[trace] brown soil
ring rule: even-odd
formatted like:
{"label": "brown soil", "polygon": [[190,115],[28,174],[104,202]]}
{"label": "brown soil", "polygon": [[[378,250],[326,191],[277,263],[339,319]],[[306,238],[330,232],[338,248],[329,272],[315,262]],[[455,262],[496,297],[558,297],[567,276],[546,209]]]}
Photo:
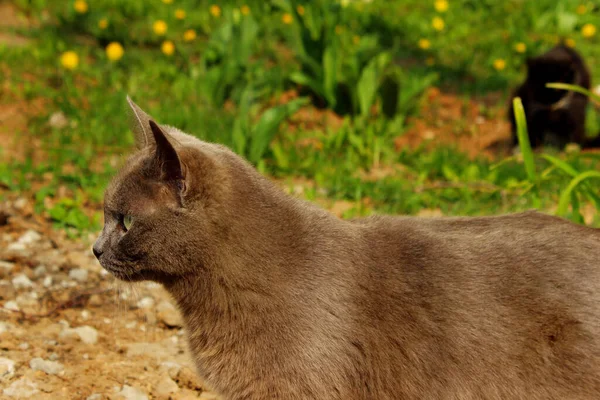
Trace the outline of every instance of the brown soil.
{"label": "brown soil", "polygon": [[[507,155],[510,149],[508,145],[511,136],[509,123],[505,117],[504,110],[493,110],[498,101],[498,95],[492,95],[484,99],[464,99],[454,93],[442,93],[438,88],[430,88],[426,94],[419,116],[408,119],[410,130],[395,139],[395,146],[398,151],[406,147],[413,149],[423,146],[429,149],[443,145],[456,147],[473,158],[481,155],[491,158]],[[482,112],[484,108],[488,110],[486,115]]]}

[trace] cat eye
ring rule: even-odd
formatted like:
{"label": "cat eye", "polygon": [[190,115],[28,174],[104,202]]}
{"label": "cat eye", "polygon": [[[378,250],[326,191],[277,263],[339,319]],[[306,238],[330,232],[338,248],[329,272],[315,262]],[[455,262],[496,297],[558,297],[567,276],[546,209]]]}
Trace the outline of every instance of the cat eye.
{"label": "cat eye", "polygon": [[122,217],[123,225],[126,231],[130,230],[131,227],[133,223],[133,217],[129,215],[126,215]]}

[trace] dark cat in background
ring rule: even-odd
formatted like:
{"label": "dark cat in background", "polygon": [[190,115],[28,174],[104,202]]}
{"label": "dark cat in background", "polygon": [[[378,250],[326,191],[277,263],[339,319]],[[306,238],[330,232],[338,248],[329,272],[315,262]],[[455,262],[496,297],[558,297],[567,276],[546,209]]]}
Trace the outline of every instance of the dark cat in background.
{"label": "dark cat in background", "polygon": [[124,281],[152,280],[161,283],[176,301],[184,319],[191,354],[201,379],[226,399],[276,400],[493,399],[600,399],[600,231],[536,212],[490,217],[423,218],[379,216],[348,221],[340,219],[313,204],[289,196],[239,156],[223,146],[202,141],[171,127],[157,124],[131,101],[138,149],[105,191],[105,225],[92,250],[104,268]]}
{"label": "dark cat in background", "polygon": [[518,145],[512,99],[519,96],[522,100],[528,125],[529,139],[532,147],[547,145],[562,148],[569,143],[576,143],[584,147],[592,147],[600,143],[599,137],[594,141],[585,137],[585,130],[586,110],[588,103],[587,96],[574,92],[547,88],[546,83],[557,82],[577,85],[586,89],[590,89],[590,73],[581,55],[575,50],[564,45],[558,45],[542,55],[527,60],[527,77],[524,83],[516,89],[511,97],[509,108],[509,115],[512,131],[513,145]]}

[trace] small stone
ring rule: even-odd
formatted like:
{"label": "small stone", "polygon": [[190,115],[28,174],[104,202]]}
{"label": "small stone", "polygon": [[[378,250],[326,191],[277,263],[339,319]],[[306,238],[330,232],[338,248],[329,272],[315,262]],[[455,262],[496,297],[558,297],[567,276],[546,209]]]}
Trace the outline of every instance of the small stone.
{"label": "small stone", "polygon": [[0,358],[0,382],[7,380],[13,377],[15,372],[15,361],[12,360],[7,358],[1,357]]}
{"label": "small stone", "polygon": [[3,390],[3,394],[7,396],[12,397],[23,399],[33,398],[33,396],[39,392],[35,383],[27,378],[22,378],[22,379],[15,381],[8,387]]}
{"label": "small stone", "polygon": [[81,341],[87,344],[96,344],[98,340],[98,331],[94,328],[90,326],[82,326],[75,328],[69,328],[60,333],[61,338],[74,336],[78,336]]}
{"label": "small stone", "polygon": [[16,275],[12,280],[12,283],[15,289],[22,289],[29,288],[33,286],[33,283],[26,275],[22,274],[18,274],[20,275]]}
{"label": "small stone", "polygon": [[14,268],[15,264],[10,262],[2,261],[0,261],[0,277],[7,277],[11,272]]}
{"label": "small stone", "polygon": [[191,369],[187,368],[182,368],[179,372],[176,378],[177,382],[182,386],[180,387],[186,387],[193,390],[201,390],[203,385],[199,378]]}
{"label": "small stone", "polygon": [[85,320],[89,319],[90,315],[90,312],[87,310],[83,310],[81,313],[82,320],[83,319]]}
{"label": "small stone", "polygon": [[36,371],[42,371],[48,374],[53,375],[58,374],[64,370],[64,366],[60,363],[53,361],[45,360],[41,358],[37,357],[31,360],[29,364],[32,369]]}
{"label": "small stone", "polygon": [[156,395],[166,397],[173,393],[179,392],[179,388],[176,382],[172,380],[169,376],[164,376],[157,384],[155,388]]}
{"label": "small stone", "polygon": [[27,205],[27,199],[23,197],[19,197],[18,199],[14,201],[13,206],[15,209],[19,210],[23,210]]}
{"label": "small stone", "polygon": [[180,364],[174,362],[168,361],[164,361],[166,362],[162,362],[159,366],[159,371],[168,374],[170,378],[175,379],[179,373],[181,369],[182,368]]}
{"label": "small stone", "polygon": [[4,307],[5,309],[14,311],[18,311],[20,310],[18,305],[16,301],[10,300],[12,301],[7,301],[4,305]]}
{"label": "small stone", "polygon": [[94,295],[91,295],[88,301],[88,305],[96,307],[96,306],[100,306],[103,304],[100,296],[96,294],[92,294]]}
{"label": "small stone", "polygon": [[19,242],[12,242],[14,243],[10,243],[7,247],[7,250],[10,251],[21,252],[25,251],[26,248],[25,245]]}
{"label": "small stone", "polygon": [[138,301],[136,305],[139,309],[148,309],[153,307],[155,303],[154,299],[152,297],[146,296]]}
{"label": "small stone", "polygon": [[59,359],[59,357],[57,353],[53,353],[47,358],[51,361],[55,361]]}
{"label": "small stone", "polygon": [[33,272],[35,278],[40,278],[47,275],[47,269],[44,265],[40,265],[36,267]]}
{"label": "small stone", "polygon": [[46,276],[43,281],[42,284],[45,288],[49,288],[53,284],[53,280],[52,276]]}
{"label": "small stone", "polygon": [[94,393],[86,398],[86,400],[102,400],[102,395],[97,393]]}
{"label": "small stone", "polygon": [[18,347],[19,347],[20,350],[25,350],[29,349],[30,345],[28,343],[24,342],[25,343],[20,343]]}
{"label": "small stone", "polygon": [[139,389],[131,386],[125,385],[124,384],[121,390],[117,395],[126,400],[148,400],[148,396]]}
{"label": "small stone", "polygon": [[69,277],[79,282],[86,282],[88,278],[88,271],[84,269],[78,268],[74,268],[76,269],[71,269],[69,272]]}
{"label": "small stone", "polygon": [[[14,329],[14,326],[8,323],[4,322],[0,322],[0,334],[11,330]],[[6,304],[5,305],[6,307]]]}
{"label": "small stone", "polygon": [[68,126],[68,120],[64,113],[61,111],[57,111],[52,114],[49,119],[48,124],[53,128],[58,129],[62,129]]}
{"label": "small stone", "polygon": [[27,230],[20,238],[19,236],[18,242],[22,244],[27,245],[40,241],[42,237],[39,233],[33,230]]}
{"label": "small stone", "polygon": [[159,320],[169,327],[181,327],[182,323],[180,315],[178,311],[170,302],[166,301],[161,301],[156,308],[157,312],[157,316]]}

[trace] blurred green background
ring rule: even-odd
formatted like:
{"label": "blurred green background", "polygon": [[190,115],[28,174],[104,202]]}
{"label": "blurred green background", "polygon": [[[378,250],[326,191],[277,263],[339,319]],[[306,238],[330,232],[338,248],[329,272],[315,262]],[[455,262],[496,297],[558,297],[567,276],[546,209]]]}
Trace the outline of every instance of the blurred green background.
{"label": "blurred green background", "polygon": [[[225,143],[295,195],[317,201],[344,218],[381,213],[429,215],[484,215],[535,208],[600,227],[599,154],[572,149],[565,152],[550,151],[515,157],[506,143],[511,134],[505,115],[511,89],[524,79],[526,57],[538,55],[560,42],[576,48],[584,56],[595,82],[600,75],[600,4],[590,1],[568,0],[357,0],[323,1],[259,0],[210,2],[193,0],[18,0],[0,2],[0,70],[3,84],[0,100],[0,197],[26,196],[35,199],[35,212],[74,235],[100,227],[103,189],[133,145],[126,118],[126,94],[162,123],[173,125],[205,140]],[[587,123],[590,137],[600,132],[597,110],[590,104]],[[533,162],[533,173],[524,166]]]}

